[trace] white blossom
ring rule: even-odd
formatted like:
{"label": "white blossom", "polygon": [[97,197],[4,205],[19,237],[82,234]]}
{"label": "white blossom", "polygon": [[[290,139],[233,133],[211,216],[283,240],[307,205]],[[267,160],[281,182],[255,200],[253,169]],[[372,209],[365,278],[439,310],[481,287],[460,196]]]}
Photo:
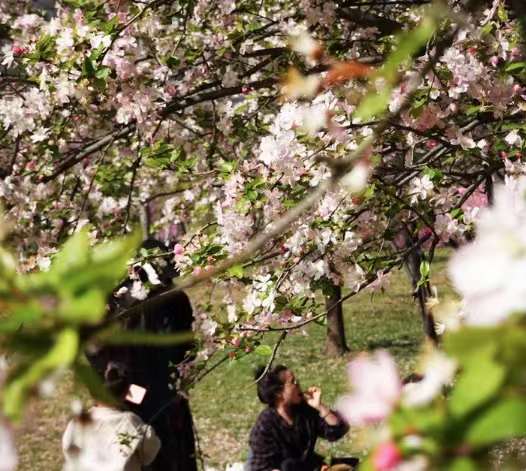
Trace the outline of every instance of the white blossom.
{"label": "white blossom", "polygon": [[11,429],[5,420],[0,415],[0,471],[14,471],[18,465],[18,458],[15,446],[15,443]]}
{"label": "white blossom", "polygon": [[416,177],[410,181],[409,193],[411,196],[411,204],[416,204],[418,201],[418,199],[425,200],[427,199],[429,194],[433,189],[434,185],[429,176],[425,174],[421,179]]}
{"label": "white blossom", "polygon": [[492,325],[502,322],[514,313],[526,313],[526,245],[526,203],[524,199],[525,176],[518,181],[496,189],[494,206],[482,209],[476,223],[477,229],[477,236],[474,242],[460,249],[452,258],[449,265],[449,272],[455,287],[465,299],[465,323],[476,325]]}

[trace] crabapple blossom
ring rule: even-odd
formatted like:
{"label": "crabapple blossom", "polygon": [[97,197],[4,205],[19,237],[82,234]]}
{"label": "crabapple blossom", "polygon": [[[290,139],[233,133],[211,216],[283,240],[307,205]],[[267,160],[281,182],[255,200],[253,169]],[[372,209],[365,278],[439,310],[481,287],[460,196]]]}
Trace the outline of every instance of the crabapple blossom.
{"label": "crabapple blossom", "polygon": [[348,367],[349,378],[352,389],[352,394],[339,399],[338,408],[347,420],[352,424],[361,425],[380,422],[386,418],[398,404],[402,393],[402,386],[396,365],[392,357],[386,351],[378,351],[372,356],[362,355],[351,361]]}
{"label": "crabapple blossom", "polygon": [[390,471],[396,469],[397,465],[402,462],[402,455],[395,443],[391,442],[386,442],[381,444],[379,448],[375,452],[373,458],[373,465],[375,470],[380,471]]}
{"label": "crabapple blossom", "polygon": [[416,204],[419,198],[421,200],[426,200],[430,192],[434,189],[434,185],[429,176],[425,174],[421,179],[415,178],[411,180],[410,185],[409,193],[411,196],[411,204]]}
{"label": "crabapple blossom", "polygon": [[526,212],[526,202],[523,196],[526,180],[522,177],[496,189],[494,207],[482,209],[476,221],[477,236],[473,243],[461,248],[452,258],[448,268],[455,287],[462,295],[465,303],[465,324],[489,326],[503,321],[513,314],[523,312],[526,308],[526,292],[519,280],[524,276],[526,267],[523,255],[526,244],[526,235],[524,231]]}

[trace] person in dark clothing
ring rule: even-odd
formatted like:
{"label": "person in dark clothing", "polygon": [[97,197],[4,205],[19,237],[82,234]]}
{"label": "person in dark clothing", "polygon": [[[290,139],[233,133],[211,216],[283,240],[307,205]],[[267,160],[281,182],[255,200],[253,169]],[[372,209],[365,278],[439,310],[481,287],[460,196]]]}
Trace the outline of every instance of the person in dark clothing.
{"label": "person in dark clothing", "polygon": [[[250,434],[249,441],[251,455],[249,467],[250,471],[320,471],[325,464],[323,457],[314,452],[318,436],[331,441],[335,441],[343,437],[350,428],[339,414],[333,411],[322,403],[322,392],[320,388],[312,387],[304,395],[292,371],[281,365],[275,367],[265,374],[257,383],[259,400],[269,406],[261,412]],[[256,372],[256,378],[260,378],[263,370]],[[350,459],[352,464],[357,464],[357,459]]]}
{"label": "person in dark clothing", "polygon": [[[129,373],[130,383],[138,385],[148,390],[141,404],[130,405],[130,409],[146,423],[152,425],[162,444],[161,449],[153,463],[146,468],[149,471],[197,471],[197,465],[193,421],[188,401],[185,397],[169,386],[174,385],[178,374],[177,365],[185,359],[187,352],[193,348],[193,341],[182,344],[163,346],[142,345],[102,346],[87,352],[88,359],[96,371],[103,372],[110,361],[117,361],[125,364]],[[138,331],[162,334],[191,331],[193,319],[193,311],[189,300],[184,292],[179,292],[176,297],[153,308],[148,308],[129,295],[133,281],[128,279],[115,289],[128,288],[127,292],[117,298],[112,296],[109,303],[108,319],[116,316],[122,329],[126,331]],[[178,275],[176,269],[168,262],[155,267],[161,283],[152,287],[147,298],[151,298],[173,287],[171,279]],[[158,249],[160,253],[168,253],[168,248],[156,240],[149,240],[142,244],[146,250]],[[129,318],[118,317],[122,311],[136,305],[142,310]],[[134,273],[143,283],[149,278],[142,268]]]}

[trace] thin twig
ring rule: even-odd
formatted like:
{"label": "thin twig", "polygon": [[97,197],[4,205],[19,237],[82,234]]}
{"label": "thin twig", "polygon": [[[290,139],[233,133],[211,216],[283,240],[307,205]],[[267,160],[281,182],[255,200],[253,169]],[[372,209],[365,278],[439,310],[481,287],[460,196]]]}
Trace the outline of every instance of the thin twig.
{"label": "thin twig", "polygon": [[256,384],[267,374],[271,367],[277,353],[278,349],[280,345],[286,337],[287,335],[287,331],[283,331],[280,335],[273,348],[271,356],[263,372],[262,373],[250,386],[252,386]]}

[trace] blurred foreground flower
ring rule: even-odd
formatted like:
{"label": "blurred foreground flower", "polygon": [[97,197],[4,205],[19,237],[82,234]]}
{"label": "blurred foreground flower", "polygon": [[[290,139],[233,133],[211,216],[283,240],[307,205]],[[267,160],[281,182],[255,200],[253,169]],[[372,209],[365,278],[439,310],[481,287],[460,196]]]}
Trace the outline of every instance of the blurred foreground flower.
{"label": "blurred foreground flower", "polygon": [[449,265],[449,271],[455,287],[465,299],[465,323],[469,325],[489,326],[501,323],[513,314],[526,311],[526,235],[526,203],[524,199],[525,177],[516,182],[511,181],[506,185],[496,189],[494,206],[483,209],[477,222],[477,237],[473,243],[461,249],[453,256]]}
{"label": "blurred foreground flower", "polygon": [[442,391],[443,387],[451,382],[456,371],[457,367],[456,362],[442,352],[434,349],[424,360],[423,373],[423,377],[420,381],[404,385],[403,404],[409,407],[420,407],[428,404]]}
{"label": "blurred foreground flower", "polygon": [[0,471],[14,471],[18,465],[18,459],[15,447],[14,439],[12,435],[12,432],[7,422],[1,417],[0,418]]}
{"label": "blurred foreground flower", "polygon": [[338,408],[350,424],[361,425],[380,422],[385,419],[392,411],[399,401],[402,390],[402,385],[394,359],[386,351],[377,351],[373,356],[362,355],[350,362],[348,369],[350,382],[352,387],[353,394],[340,398]]}
{"label": "blurred foreground flower", "polygon": [[310,34],[305,26],[299,25],[291,32],[290,39],[290,45],[292,50],[302,55],[311,63],[318,61],[323,56],[323,48]]}
{"label": "blurred foreground flower", "polygon": [[290,68],[283,82],[281,93],[285,100],[295,100],[299,98],[312,98],[320,91],[320,78],[316,75],[310,75],[304,76],[296,68]]}
{"label": "blurred foreground flower", "polygon": [[364,161],[360,161],[354,166],[352,170],[345,175],[340,181],[341,186],[347,191],[352,194],[361,192],[367,187],[368,181],[371,174],[371,166]]}

